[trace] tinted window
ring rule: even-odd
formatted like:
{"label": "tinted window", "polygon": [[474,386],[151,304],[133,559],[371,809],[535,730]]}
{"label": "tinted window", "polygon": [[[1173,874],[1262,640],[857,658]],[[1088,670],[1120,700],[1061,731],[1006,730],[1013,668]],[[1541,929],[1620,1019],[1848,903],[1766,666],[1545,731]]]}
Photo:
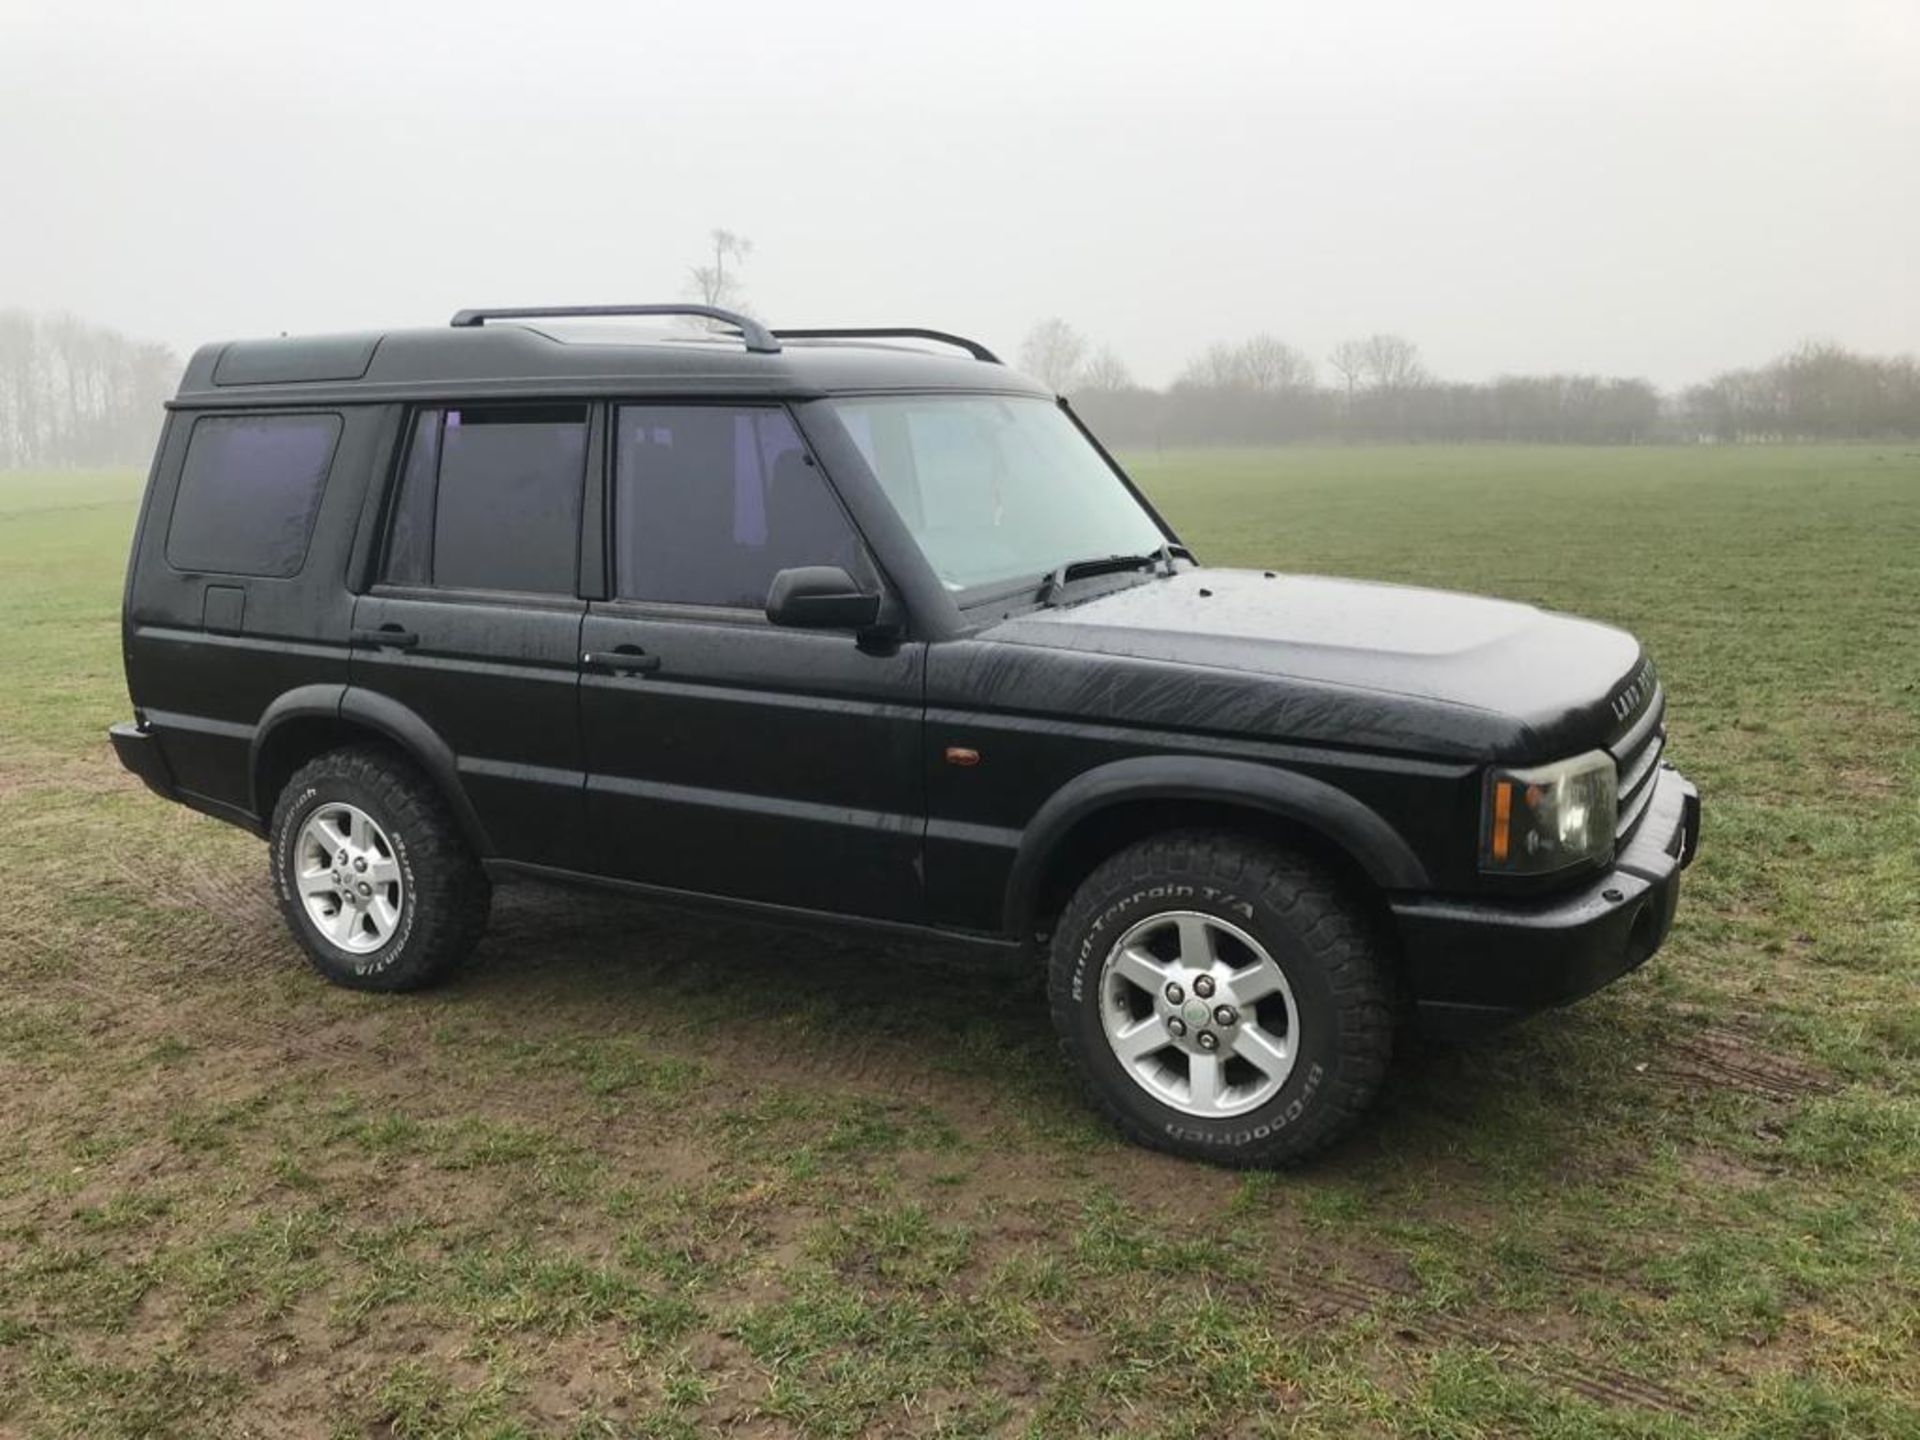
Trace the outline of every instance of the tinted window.
{"label": "tinted window", "polygon": [[432,577],[433,523],[443,411],[431,410],[416,414],[389,532],[385,575],[389,580],[411,584],[430,585]]}
{"label": "tinted window", "polygon": [[289,577],[301,570],[342,422],[337,415],[201,417],[193,425],[168,532],[166,551],[169,563],[179,569],[271,577]]}
{"label": "tinted window", "polygon": [[454,406],[417,413],[389,530],[385,578],[400,583],[537,593],[573,594],[575,587],[578,528],[587,439],[585,406]]}
{"label": "tinted window", "polygon": [[859,547],[850,525],[785,411],[767,407],[679,406],[624,406],[618,411],[616,490],[616,589],[623,598],[760,609],[764,606],[772,576],[782,568],[836,564],[858,574]]}

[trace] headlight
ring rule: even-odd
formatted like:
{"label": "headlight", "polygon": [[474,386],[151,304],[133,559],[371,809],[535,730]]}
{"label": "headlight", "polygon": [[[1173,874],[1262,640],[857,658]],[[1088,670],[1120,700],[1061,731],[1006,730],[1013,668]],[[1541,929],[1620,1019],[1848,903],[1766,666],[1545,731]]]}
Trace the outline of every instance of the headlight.
{"label": "headlight", "polygon": [[1487,776],[1483,812],[1481,869],[1494,872],[1533,876],[1553,872],[1605,855],[1613,843],[1617,811],[1617,767],[1610,754],[1595,751],[1553,764],[1525,769],[1491,769]]}

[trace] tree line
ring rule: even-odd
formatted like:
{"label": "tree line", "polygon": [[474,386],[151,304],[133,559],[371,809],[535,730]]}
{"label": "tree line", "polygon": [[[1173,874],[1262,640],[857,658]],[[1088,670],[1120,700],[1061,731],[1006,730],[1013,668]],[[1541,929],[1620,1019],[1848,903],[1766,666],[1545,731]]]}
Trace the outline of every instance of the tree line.
{"label": "tree line", "polygon": [[1920,362],[1911,356],[1873,357],[1811,342],[1759,368],[1730,371],[1677,393],[1664,393],[1644,379],[1577,374],[1503,376],[1481,384],[1445,381],[1426,369],[1417,346],[1403,337],[1383,333],[1342,342],[1326,356],[1326,380],[1307,353],[1269,334],[1212,345],[1189,363],[1165,389],[1139,385],[1111,348],[1096,348],[1068,322],[1050,318],[1033,328],[1020,350],[1021,367],[1065,394],[1096,432],[1117,446],[1279,443],[1328,440],[1609,444],[1920,438]]}
{"label": "tree line", "polygon": [[[1020,367],[1064,394],[1101,437],[1116,446],[1263,444],[1329,440],[1620,444],[1667,442],[1920,439],[1920,359],[1865,356],[1831,344],[1809,343],[1763,366],[1728,371],[1676,393],[1663,393],[1645,379],[1575,374],[1505,376],[1477,384],[1442,380],[1428,370],[1416,345],[1399,335],[1376,334],[1335,345],[1321,370],[1304,351],[1270,334],[1210,345],[1162,389],[1138,384],[1121,357],[1057,317],[1035,325],[1020,349]],[[176,385],[182,363],[171,350],[68,315],[39,316],[18,308],[0,310],[0,470],[142,464],[149,458],[164,402]],[[717,304],[740,304],[739,271],[752,246],[742,236],[715,230],[712,263],[689,271],[698,299]]]}
{"label": "tree line", "polygon": [[164,403],[173,393],[182,367],[178,357],[167,347],[138,340],[69,315],[37,316],[22,309],[0,309],[0,468],[56,468],[140,464],[150,460]]}

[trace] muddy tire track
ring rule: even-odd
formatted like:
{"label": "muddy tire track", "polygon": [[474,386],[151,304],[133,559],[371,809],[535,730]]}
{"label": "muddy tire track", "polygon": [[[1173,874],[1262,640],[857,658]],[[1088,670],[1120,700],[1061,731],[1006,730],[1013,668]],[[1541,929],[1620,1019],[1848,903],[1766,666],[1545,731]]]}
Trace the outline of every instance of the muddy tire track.
{"label": "muddy tire track", "polygon": [[1567,1389],[1601,1406],[1630,1406],[1669,1414],[1693,1414],[1699,1409],[1696,1401],[1669,1386],[1597,1361],[1575,1359],[1562,1363],[1552,1363],[1526,1367],[1532,1376],[1543,1383]]}
{"label": "muddy tire track", "polygon": [[1837,1082],[1814,1065],[1792,1055],[1763,1049],[1764,1042],[1730,1029],[1711,1027],[1669,1040],[1663,1052],[1651,1062],[1650,1070],[1661,1078],[1700,1088],[1744,1091],[1772,1100],[1791,1101],[1835,1091]]}
{"label": "muddy tire track", "polygon": [[1555,1349],[1495,1324],[1439,1312],[1395,1313],[1415,1297],[1413,1287],[1394,1285],[1308,1265],[1267,1279],[1274,1299],[1306,1320],[1338,1323],[1374,1316],[1390,1317],[1393,1331],[1413,1344],[1425,1339],[1468,1345],[1498,1354],[1502,1362],[1545,1386],[1570,1391],[1602,1406],[1631,1406],[1671,1415],[1695,1413],[1698,1403],[1682,1391],[1595,1358],[1556,1354]]}

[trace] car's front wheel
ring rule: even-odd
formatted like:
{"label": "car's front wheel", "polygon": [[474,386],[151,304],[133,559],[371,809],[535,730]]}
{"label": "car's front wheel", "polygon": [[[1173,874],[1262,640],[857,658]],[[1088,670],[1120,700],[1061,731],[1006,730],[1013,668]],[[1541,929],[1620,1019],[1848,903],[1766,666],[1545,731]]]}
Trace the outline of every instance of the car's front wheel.
{"label": "car's front wheel", "polygon": [[296,772],[276,804],[271,836],[271,865],[276,894],[288,925],[319,973],[336,984],[358,989],[396,991],[418,988],[441,978],[473,949],[486,923],[491,887],[436,790],[414,766],[383,749],[355,747],[322,754]]}
{"label": "car's front wheel", "polygon": [[1050,1005],[1066,1051],[1086,1079],[1096,1102],[1132,1138],[1159,1148],[1239,1166],[1302,1160],[1344,1134],[1368,1108],[1384,1078],[1393,1039],[1384,963],[1368,919],[1327,871],[1284,850],[1230,833],[1180,832],[1140,843],[1108,859],[1080,885],[1055,931],[1050,962]]}

